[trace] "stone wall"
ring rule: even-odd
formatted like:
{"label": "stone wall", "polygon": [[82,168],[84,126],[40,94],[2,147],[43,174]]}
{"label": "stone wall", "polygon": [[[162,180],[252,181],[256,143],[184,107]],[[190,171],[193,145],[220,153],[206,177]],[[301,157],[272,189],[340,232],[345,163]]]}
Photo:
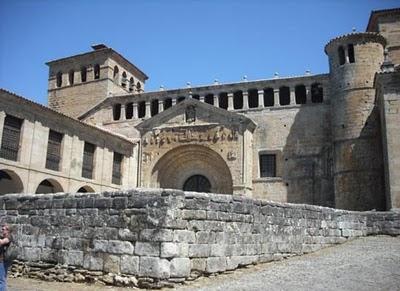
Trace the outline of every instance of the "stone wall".
{"label": "stone wall", "polygon": [[205,194],[172,190],[136,189],[124,192],[106,192],[99,194],[65,194],[29,195],[9,194],[0,197],[0,207],[1,223],[7,222],[14,226],[14,235],[20,248],[19,259],[25,262],[15,266],[14,271],[34,277],[64,281],[87,281],[100,280],[109,284],[158,287],[166,283],[184,281],[205,273],[213,273],[236,269],[241,266],[274,260],[293,255],[299,255],[343,242],[352,237],[381,234],[400,235],[400,213],[390,212],[354,212],[307,205],[282,204],[227,195]]}

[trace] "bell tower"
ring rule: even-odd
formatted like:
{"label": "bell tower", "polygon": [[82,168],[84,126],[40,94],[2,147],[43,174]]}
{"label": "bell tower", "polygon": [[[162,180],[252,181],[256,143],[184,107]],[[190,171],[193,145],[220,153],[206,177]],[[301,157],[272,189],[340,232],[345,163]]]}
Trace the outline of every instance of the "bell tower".
{"label": "bell tower", "polygon": [[76,118],[104,99],[113,95],[136,94],[144,91],[145,81],[149,78],[143,72],[117,52],[103,44],[92,45],[93,51],[51,61],[46,63],[49,67],[48,94],[48,104],[50,108],[70,116]]}

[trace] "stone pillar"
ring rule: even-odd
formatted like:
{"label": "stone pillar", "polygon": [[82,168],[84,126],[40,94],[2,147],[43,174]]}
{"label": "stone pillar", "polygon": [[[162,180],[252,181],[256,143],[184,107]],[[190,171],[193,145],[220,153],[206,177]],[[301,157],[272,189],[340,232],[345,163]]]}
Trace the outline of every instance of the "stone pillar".
{"label": "stone pillar", "polygon": [[139,103],[135,102],[132,104],[133,108],[133,114],[132,118],[135,119],[139,118],[138,117],[138,104]]}
{"label": "stone pillar", "polygon": [[219,98],[218,94],[214,94],[214,105],[215,107],[219,107]]}
{"label": "stone pillar", "polygon": [[248,95],[248,91],[243,91],[242,95],[243,97],[243,109],[249,109]]}
{"label": "stone pillar", "polygon": [[279,97],[279,89],[274,89],[274,106],[280,106]]}
{"label": "stone pillar", "polygon": [[5,119],[6,115],[7,114],[3,111],[0,111],[0,146],[2,143],[2,139],[4,124]]}
{"label": "stone pillar", "polygon": [[295,105],[296,103],[295,93],[295,89],[294,87],[290,87],[290,105]]}
{"label": "stone pillar", "polygon": [[174,97],[172,99],[172,106],[176,105],[177,103],[177,99],[178,98]]}
{"label": "stone pillar", "polygon": [[125,120],[126,118],[126,108],[125,104],[121,104],[121,107],[120,120]]}
{"label": "stone pillar", "polygon": [[150,101],[146,101],[145,104],[145,118],[150,118],[151,116],[151,103]]}
{"label": "stone pillar", "polygon": [[258,106],[259,108],[263,108],[264,106],[264,90],[258,90]]}
{"label": "stone pillar", "polygon": [[234,103],[233,101],[234,95],[235,94],[231,93],[226,94],[228,95],[228,108],[226,109],[231,110],[235,109],[234,108]]}
{"label": "stone pillar", "polygon": [[203,95],[199,97],[199,101],[204,103],[205,101],[205,96]]}
{"label": "stone pillar", "polygon": [[311,102],[311,85],[306,85],[306,104],[312,103]]}
{"label": "stone pillar", "polygon": [[164,100],[159,100],[158,103],[158,110],[160,114],[164,109]]}

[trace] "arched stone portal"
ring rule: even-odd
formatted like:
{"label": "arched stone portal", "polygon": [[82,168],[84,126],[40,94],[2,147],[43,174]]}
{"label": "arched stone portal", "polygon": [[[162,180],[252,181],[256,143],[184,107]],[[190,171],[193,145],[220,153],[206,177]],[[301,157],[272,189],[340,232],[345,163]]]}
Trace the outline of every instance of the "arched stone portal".
{"label": "arched stone portal", "polygon": [[23,191],[23,185],[21,180],[17,174],[10,170],[0,170],[0,194],[17,193],[22,193]]}
{"label": "arched stone portal", "polygon": [[39,184],[35,193],[38,194],[43,194],[52,193],[63,192],[63,190],[61,186],[58,182],[53,179],[48,179],[44,180]]}
{"label": "arched stone portal", "polygon": [[169,188],[182,190],[186,181],[193,176],[198,175],[204,176],[210,183],[210,192],[219,193],[232,194],[233,190],[231,173],[226,163],[220,155],[214,151],[204,146],[194,145],[185,145],[173,149],[168,152],[157,162],[152,171],[152,179],[153,187]]}

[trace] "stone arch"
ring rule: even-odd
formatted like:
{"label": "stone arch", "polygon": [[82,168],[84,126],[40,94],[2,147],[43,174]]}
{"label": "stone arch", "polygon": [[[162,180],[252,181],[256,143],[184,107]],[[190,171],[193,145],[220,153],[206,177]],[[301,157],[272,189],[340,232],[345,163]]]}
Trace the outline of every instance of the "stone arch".
{"label": "stone arch", "polygon": [[63,189],[60,183],[55,180],[50,178],[51,179],[46,179],[41,182],[38,186],[35,192],[37,194],[43,194],[52,193],[63,192]]}
{"label": "stone arch", "polygon": [[0,170],[0,194],[16,193],[20,193],[24,192],[24,189],[22,181],[18,175],[13,171],[5,169],[1,169],[3,170]]}
{"label": "stone arch", "polygon": [[204,146],[196,145],[184,145],[173,149],[166,153],[155,165],[152,171],[152,187],[156,187],[178,189],[182,189],[185,182],[192,176],[197,175],[201,175],[207,178],[211,185],[211,192],[218,193],[233,194],[233,185],[231,172],[223,158],[216,152]]}
{"label": "stone arch", "polygon": [[80,193],[90,193],[95,192],[93,188],[87,185],[81,187],[75,192]]}

